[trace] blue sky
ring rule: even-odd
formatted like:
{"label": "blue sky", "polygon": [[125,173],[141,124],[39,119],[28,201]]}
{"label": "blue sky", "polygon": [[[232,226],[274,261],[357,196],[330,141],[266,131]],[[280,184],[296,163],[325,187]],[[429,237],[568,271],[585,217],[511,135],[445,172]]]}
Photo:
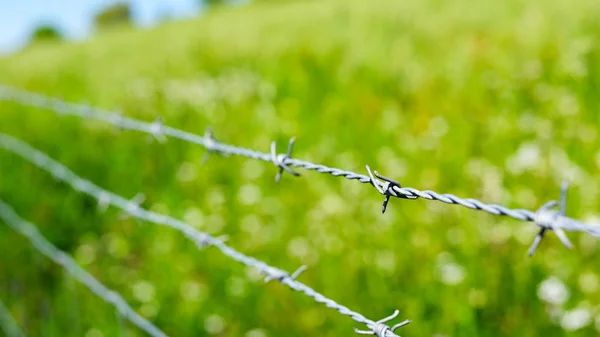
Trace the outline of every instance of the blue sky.
{"label": "blue sky", "polygon": [[[51,24],[60,29],[65,37],[75,40],[85,40],[92,32],[92,19],[95,13],[109,5],[120,1],[117,0],[0,0],[0,53],[4,54],[17,50],[26,44],[34,28],[41,23]],[[135,22],[142,26],[151,26],[156,20],[161,12],[167,12],[174,17],[186,17],[198,14],[200,0],[127,0],[132,6]]]}

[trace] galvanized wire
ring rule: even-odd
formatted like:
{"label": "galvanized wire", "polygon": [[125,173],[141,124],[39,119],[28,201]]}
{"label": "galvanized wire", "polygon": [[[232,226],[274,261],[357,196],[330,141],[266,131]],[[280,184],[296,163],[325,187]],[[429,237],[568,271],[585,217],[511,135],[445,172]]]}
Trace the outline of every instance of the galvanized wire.
{"label": "galvanized wire", "polygon": [[164,333],[147,320],[136,313],[118,293],[109,289],[77,264],[75,260],[68,254],[60,250],[47,240],[32,223],[26,221],[18,216],[11,206],[0,199],[0,216],[8,226],[28,239],[33,246],[40,252],[54,262],[62,266],[70,275],[83,284],[91,291],[106,302],[114,306],[121,316],[126,318],[133,324],[150,335],[156,337],[167,337]]}
{"label": "galvanized wire", "polygon": [[20,329],[17,323],[11,314],[9,310],[0,299],[0,327],[7,337],[25,337],[24,333]]}
{"label": "galvanized wire", "polygon": [[244,254],[229,246],[220,239],[200,231],[189,225],[177,219],[141,208],[139,204],[107,190],[101,188],[90,181],[79,177],[65,166],[24,142],[6,134],[0,133],[0,147],[18,155],[53,175],[57,179],[68,184],[73,188],[98,200],[99,204],[111,205],[120,209],[139,219],[152,223],[169,227],[182,233],[200,248],[210,245],[215,247],[228,257],[247,266],[253,267],[265,274],[268,280],[276,280],[294,290],[300,292],[327,307],[336,310],[341,314],[349,317],[355,321],[364,325],[380,337],[398,337],[394,332],[395,329],[408,323],[408,320],[391,328],[382,323],[388,320],[374,321],[367,318],[361,314],[348,308],[325,296],[306,285],[296,280],[298,272],[291,275],[285,271],[269,265],[262,261]]}
{"label": "galvanized wire", "polygon": [[390,197],[414,200],[419,198],[438,201],[449,204],[460,205],[470,209],[483,211],[498,216],[507,216],[517,220],[533,222],[542,229],[586,232],[595,237],[600,237],[600,225],[588,225],[546,207],[541,207],[537,212],[524,209],[512,209],[496,204],[488,204],[474,198],[463,198],[447,193],[443,194],[428,190],[423,191],[410,187],[402,187],[398,182],[375,173],[375,178],[367,165],[367,175],[291,158],[292,139],[287,154],[276,154],[275,142],[271,144],[271,154],[231,145],[217,141],[208,130],[204,137],[164,125],[160,119],[150,123],[123,116],[117,113],[96,108],[82,104],[70,103],[63,100],[0,85],[0,99],[43,109],[49,109],[61,115],[71,115],[86,119],[93,119],[106,122],[124,129],[135,130],[153,135],[158,139],[167,136],[203,146],[211,153],[215,152],[227,155],[235,155],[270,162],[279,168],[277,179],[278,181],[284,169],[292,174],[297,175],[290,167],[296,167],[357,181],[374,186],[378,192],[386,196],[382,209],[384,213]]}

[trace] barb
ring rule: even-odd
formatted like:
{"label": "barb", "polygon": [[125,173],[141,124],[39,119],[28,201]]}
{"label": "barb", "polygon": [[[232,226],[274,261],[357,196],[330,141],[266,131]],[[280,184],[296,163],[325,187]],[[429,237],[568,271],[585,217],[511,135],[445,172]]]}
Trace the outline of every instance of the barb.
{"label": "barb", "polygon": [[[291,142],[287,154],[279,154],[274,157],[274,144],[271,144],[271,153],[265,153],[231,145],[220,142],[211,137],[204,137],[163,125],[161,129],[163,135],[200,145],[212,152],[217,152],[221,154],[235,155],[274,163],[280,168],[276,181],[281,177],[282,169],[290,172],[292,167],[300,168],[373,185],[380,193],[386,196],[382,210],[386,209],[391,196],[411,200],[420,199],[433,200],[449,204],[459,205],[470,209],[482,211],[498,216],[507,216],[517,220],[533,222],[540,227],[538,219],[540,213],[524,209],[513,209],[495,204],[488,204],[472,198],[463,198],[450,194],[442,194],[428,190],[423,191],[409,187],[402,187],[395,181],[377,174],[382,181],[374,179],[372,174],[366,175],[297,159],[291,158]],[[122,116],[116,113],[79,104],[71,103],[18,89],[0,85],[0,100],[15,102],[20,104],[54,111],[60,115],[71,115],[86,119],[93,119],[106,122],[122,128],[152,134],[153,124]],[[552,219],[554,229],[558,228],[567,231],[575,231],[584,232],[595,237],[600,237],[600,225],[591,226],[571,218],[559,214]]]}
{"label": "barb", "polygon": [[4,332],[7,337],[25,337],[24,333],[20,329],[18,325],[10,313],[9,309],[5,306],[0,299],[0,326]]}
{"label": "barb", "polygon": [[394,187],[401,188],[400,183],[396,181],[381,175],[376,171],[374,173],[376,177],[384,181],[385,181],[382,186],[378,186],[382,183],[375,179],[368,165],[365,165],[370,178],[372,184],[377,190],[381,194],[386,195],[382,207],[382,213],[385,213],[390,197],[393,196],[400,198],[411,199],[416,199],[416,197],[401,195],[397,195],[394,190]]}
{"label": "barb", "polygon": [[159,117],[155,119],[155,120],[151,125],[151,127],[150,134],[161,144],[166,142],[166,138],[163,133],[163,129],[164,123],[163,118]]}
{"label": "barb", "polygon": [[557,226],[558,221],[557,217],[566,215],[566,200],[568,184],[565,180],[561,185],[560,212],[553,211],[552,209],[560,204],[556,201],[550,201],[541,207],[536,214],[535,223],[541,228],[534,240],[528,252],[529,256],[533,256],[537,248],[543,239],[548,229],[554,231],[563,245],[569,249],[572,249],[572,244],[566,235],[563,229]]}
{"label": "barb", "polygon": [[274,279],[275,279],[281,282],[284,278],[288,277],[294,280],[303,272],[308,268],[304,265],[300,267],[293,273],[291,275],[285,272],[282,273],[278,275],[267,275],[264,280],[265,283],[267,283]]}
{"label": "barb", "polygon": [[17,215],[13,208],[0,199],[0,216],[7,225],[17,232],[27,238],[36,249],[55,263],[60,265],[72,276],[87,287],[91,291],[106,302],[113,305],[120,314],[132,323],[150,335],[156,337],[167,337],[164,333],[147,320],[136,313],[118,293],[107,288],[90,274],[80,267],[71,256],[57,248],[42,236],[38,229],[31,223],[24,220]]}
{"label": "barb", "polygon": [[289,142],[287,154],[277,154],[276,149],[276,143],[274,140],[271,144],[271,159],[275,166],[279,167],[279,170],[276,176],[275,181],[279,183],[284,170],[288,172],[294,176],[300,176],[300,174],[292,170],[285,162],[286,160],[291,159],[291,155],[293,150],[293,146],[295,142],[295,137],[292,137]]}
{"label": "barb", "polygon": [[205,164],[213,152],[216,152],[215,148],[214,148],[217,143],[217,139],[215,138],[211,128],[207,128],[205,131],[204,136],[205,142],[205,146],[207,150],[203,157],[201,161],[202,164]]}
{"label": "barb", "polygon": [[100,213],[105,213],[110,205],[110,196],[104,193],[103,193],[99,195],[97,204],[97,208]]}
{"label": "barb", "polygon": [[376,335],[379,337],[385,336],[388,331],[394,332],[397,329],[410,323],[410,320],[406,320],[400,323],[395,325],[391,328],[383,323],[387,322],[395,318],[399,315],[399,311],[397,309],[393,314],[387,317],[376,322],[374,326],[372,327],[372,331],[368,331],[356,329],[354,329],[357,334],[366,335]]}
{"label": "barb", "polygon": [[[145,194],[141,193],[137,193],[128,203],[126,211],[121,212],[118,216],[119,220],[125,220],[129,219],[129,214],[137,209],[141,207],[146,198]],[[101,204],[107,208],[110,204],[110,196],[105,194],[99,196],[98,201],[99,205]]]}
{"label": "barb", "polygon": [[[299,272],[297,271],[291,275],[280,269],[271,266],[262,261],[244,254],[227,245],[223,240],[200,231],[191,226],[177,219],[150,211],[140,207],[130,207],[131,201],[119,195],[101,188],[93,183],[80,177],[60,163],[54,160],[44,153],[32,147],[28,144],[11,136],[0,133],[0,147],[20,156],[35,165],[51,174],[57,179],[66,183],[75,189],[96,199],[104,198],[109,204],[122,210],[139,219],[158,225],[169,227],[182,233],[193,242],[201,247],[208,245],[214,246],[226,256],[247,266],[254,267],[271,279],[278,281],[282,284],[313,299],[315,302],[323,304],[327,307],[336,310],[341,314],[349,317],[356,322],[364,324],[370,329],[380,328],[381,324],[367,318],[361,314],[348,308],[325,296],[295,279]],[[382,337],[400,337],[388,329]]]}
{"label": "barb", "polygon": [[[203,242],[198,242],[196,245],[198,249],[203,249],[211,245],[207,242],[205,241],[201,241]],[[229,240],[229,236],[227,235],[219,235],[221,236],[217,236],[216,239],[224,243],[228,241]]]}

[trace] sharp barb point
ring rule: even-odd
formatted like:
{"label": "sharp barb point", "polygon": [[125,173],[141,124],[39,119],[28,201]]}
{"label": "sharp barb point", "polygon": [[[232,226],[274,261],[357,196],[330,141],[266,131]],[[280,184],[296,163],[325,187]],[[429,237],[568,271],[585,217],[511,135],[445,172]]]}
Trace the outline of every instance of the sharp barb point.
{"label": "sharp barb point", "polygon": [[286,162],[286,160],[291,159],[292,152],[295,138],[293,136],[288,145],[288,150],[287,154],[277,154],[276,147],[276,141],[271,142],[270,151],[270,158],[272,163],[278,168],[278,172],[275,179],[276,183],[279,183],[284,170],[289,173],[293,176],[300,176],[300,174],[291,169]]}
{"label": "sharp barb point", "polygon": [[563,245],[567,248],[570,249],[574,248],[573,247],[572,243],[570,241],[563,230],[561,229],[555,229],[554,231]]}
{"label": "sharp barb point", "polygon": [[[524,209],[513,209],[499,205],[485,203],[476,199],[462,198],[452,194],[425,190],[421,191],[415,188],[401,187],[399,183],[376,172],[374,176],[369,166],[365,165],[368,175],[310,162],[291,158],[295,136],[289,140],[288,155],[276,153],[276,142],[271,143],[271,161],[278,167],[279,177],[275,177],[279,181],[284,170],[295,176],[291,168],[300,168],[373,185],[380,193],[386,196],[385,203],[392,196],[397,198],[433,200],[484,212],[498,216],[505,216],[521,221],[534,221],[540,228],[554,231],[565,246],[572,246],[564,231],[577,231],[600,237],[600,231],[597,226],[588,226],[576,220],[565,216],[566,207],[560,207],[560,213],[550,209],[560,203],[555,201],[548,203],[536,212]],[[0,94],[0,96],[17,103],[39,108],[53,109],[57,112],[85,119],[94,119],[112,124],[122,130],[134,130],[146,133],[152,132],[151,123],[138,120],[92,107],[83,106],[15,89],[8,93]],[[214,139],[209,127],[206,131],[206,138],[179,129],[162,127],[161,134],[203,146],[210,152],[217,152],[222,155],[234,155],[269,162],[270,154],[224,143],[213,144]],[[81,192],[90,192],[86,185],[75,186],[66,173],[59,173],[61,165],[49,159],[41,161],[33,159],[35,150],[22,142],[7,135],[0,134],[0,146],[21,155],[33,163],[53,174],[57,179],[66,181]],[[543,238],[543,234],[535,238],[530,250],[531,255],[535,252]],[[561,187],[561,203],[566,204],[566,194],[567,184],[563,183]],[[256,267],[253,263],[243,259],[242,262]],[[143,217],[144,212],[138,212],[136,217]],[[121,204],[116,204],[111,200],[112,206],[124,206]],[[145,217],[150,222],[157,219]],[[382,204],[382,213],[387,209]],[[156,216],[161,219],[166,216]],[[269,270],[262,266],[263,270]]]}
{"label": "sharp barb point", "polygon": [[546,228],[542,228],[535,237],[533,242],[528,251],[528,255],[531,257],[534,255],[539,245],[543,239],[544,236],[547,229]]}

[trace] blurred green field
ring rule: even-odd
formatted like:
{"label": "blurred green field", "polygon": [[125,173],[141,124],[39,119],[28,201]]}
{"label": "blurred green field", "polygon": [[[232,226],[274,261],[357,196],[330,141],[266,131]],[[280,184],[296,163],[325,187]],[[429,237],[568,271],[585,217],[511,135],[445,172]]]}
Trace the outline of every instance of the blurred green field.
{"label": "blurred green field", "polygon": [[[363,173],[365,163],[407,186],[471,197],[516,208],[536,209],[548,200],[557,199],[561,180],[571,181],[567,215],[590,222],[600,222],[600,135],[600,2],[594,0],[470,1],[317,0],[261,3],[216,10],[199,19],[169,23],[147,31],[128,29],[104,33],[87,43],[42,45],[0,60],[0,83],[121,112],[149,122],[162,115],[166,124],[200,134],[210,125],[219,140],[267,152],[273,139],[283,152],[290,136],[298,136],[294,156]],[[290,272],[304,263],[309,268],[299,278],[313,288],[374,320],[388,315],[396,309],[414,322],[398,331],[404,336],[598,336],[600,329],[600,244],[585,235],[568,234],[577,247],[569,252],[550,234],[532,259],[525,254],[537,230],[533,225],[437,202],[392,199],[385,215],[381,214],[382,197],[368,185],[306,171],[298,179],[286,174],[279,184],[274,184],[275,166],[237,157],[213,156],[202,166],[203,148],[175,140],[161,144],[140,133],[120,131],[105,125],[0,101],[0,131],[25,140],[101,186],[129,198],[142,191],[148,197],[143,206],[182,219],[211,234],[228,235],[231,246]],[[210,248],[200,251],[176,231],[121,217],[119,211],[98,212],[96,204],[15,155],[0,150],[0,198],[12,204],[21,216],[37,224],[46,238],[68,252],[101,281],[118,291],[141,313],[171,336],[354,336],[355,322],[274,282],[265,285],[261,277]],[[28,336],[142,336],[141,332],[120,320],[112,309],[31,247],[27,241],[0,224],[0,296]]]}

